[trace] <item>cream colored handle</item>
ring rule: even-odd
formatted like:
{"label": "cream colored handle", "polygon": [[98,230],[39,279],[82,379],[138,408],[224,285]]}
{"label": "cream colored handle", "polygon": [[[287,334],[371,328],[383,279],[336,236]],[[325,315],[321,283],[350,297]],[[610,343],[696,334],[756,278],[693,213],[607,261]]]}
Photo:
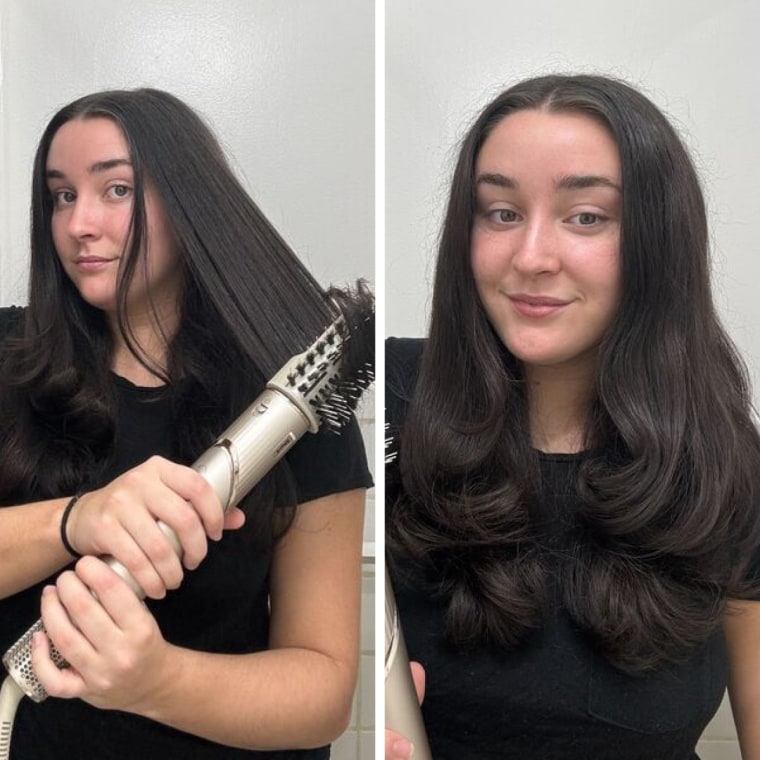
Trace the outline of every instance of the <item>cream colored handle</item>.
{"label": "cream colored handle", "polygon": [[408,739],[414,746],[413,760],[433,760],[410,668],[408,655],[400,624],[393,589],[386,569],[385,586],[385,631],[386,635],[385,662],[385,702],[386,726]]}

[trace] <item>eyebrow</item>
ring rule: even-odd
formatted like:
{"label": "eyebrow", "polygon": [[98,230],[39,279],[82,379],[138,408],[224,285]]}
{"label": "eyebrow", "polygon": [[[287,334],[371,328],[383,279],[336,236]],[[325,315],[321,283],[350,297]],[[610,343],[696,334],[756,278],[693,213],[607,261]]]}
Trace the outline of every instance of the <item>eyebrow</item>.
{"label": "eyebrow", "polygon": [[483,184],[492,185],[503,188],[516,190],[518,187],[518,183],[512,178],[499,173],[486,173],[479,174],[476,180],[476,186]]}
{"label": "eyebrow", "polygon": [[[88,172],[92,174],[101,173],[120,166],[132,166],[132,162],[127,158],[114,158],[109,160],[99,161],[94,163],[88,167]],[[59,170],[55,169],[48,169],[46,172],[46,178],[51,179],[61,179],[65,178],[65,174]]]}
{"label": "eyebrow", "polygon": [[[594,187],[608,187],[622,193],[620,186],[607,177],[596,175],[568,175],[560,178],[555,185],[558,190],[576,190]],[[483,184],[492,185],[506,189],[515,190],[519,189],[519,184],[514,178],[498,173],[485,172],[476,177],[476,186]]]}
{"label": "eyebrow", "polygon": [[608,187],[615,190],[619,193],[622,193],[620,186],[607,177],[595,175],[569,175],[559,179],[556,184],[557,189],[566,190],[573,190],[584,189],[594,187]]}

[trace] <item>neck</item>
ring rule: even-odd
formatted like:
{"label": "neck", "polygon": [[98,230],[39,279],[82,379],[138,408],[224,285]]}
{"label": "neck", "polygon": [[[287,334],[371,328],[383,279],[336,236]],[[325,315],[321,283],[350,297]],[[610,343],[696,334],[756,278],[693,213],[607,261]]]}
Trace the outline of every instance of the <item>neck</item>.
{"label": "neck", "polygon": [[578,453],[586,447],[586,428],[589,409],[593,398],[594,376],[594,364],[584,363],[554,367],[525,366],[525,375],[528,386],[529,414],[532,442],[534,448],[547,453]]}
{"label": "neck", "polygon": [[168,366],[168,350],[169,342],[177,330],[176,318],[170,320],[162,319],[160,325],[155,314],[129,316],[128,326],[132,346],[128,344],[117,325],[115,315],[109,315],[113,345],[111,357],[111,368],[113,372],[137,385],[147,387],[164,385],[165,381],[161,375],[166,373]]}

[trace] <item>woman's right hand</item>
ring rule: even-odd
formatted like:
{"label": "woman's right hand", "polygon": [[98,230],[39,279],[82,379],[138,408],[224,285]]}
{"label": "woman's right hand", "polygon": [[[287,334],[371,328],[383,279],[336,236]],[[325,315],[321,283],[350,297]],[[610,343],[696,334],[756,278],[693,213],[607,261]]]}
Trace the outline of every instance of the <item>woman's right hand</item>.
{"label": "woman's right hand", "polygon": [[[102,488],[83,494],[72,509],[66,527],[67,538],[74,549],[84,555],[112,555],[127,568],[149,598],[162,598],[168,590],[178,587],[183,577],[183,568],[192,569],[198,566],[207,553],[207,539],[220,540],[223,530],[242,527],[244,515],[238,508],[231,508],[225,516],[219,500],[211,485],[195,470],[155,455],[142,464],[126,472]],[[176,532],[183,551],[182,562],[176,555],[169,540],[156,524],[159,519]]]}
{"label": "woman's right hand", "polygon": [[[408,760],[412,755],[412,745],[407,739],[391,729],[385,729],[385,760]],[[421,705],[424,698],[426,674],[422,665],[417,662],[410,662],[410,667],[418,699]]]}

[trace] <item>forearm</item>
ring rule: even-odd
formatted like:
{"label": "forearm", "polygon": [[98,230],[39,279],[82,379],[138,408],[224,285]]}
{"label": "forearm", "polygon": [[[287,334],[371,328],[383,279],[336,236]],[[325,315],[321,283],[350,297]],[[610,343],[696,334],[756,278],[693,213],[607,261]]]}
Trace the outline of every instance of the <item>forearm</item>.
{"label": "forearm", "polygon": [[756,688],[751,688],[749,684],[739,679],[729,677],[729,692],[734,720],[740,747],[742,760],[760,760],[760,691]]}
{"label": "forearm", "polygon": [[760,602],[730,600],[729,611],[723,618],[723,626],[726,639],[729,661],[728,689],[736,728],[743,760],[760,760],[760,646]]}
{"label": "forearm", "polygon": [[170,647],[160,685],[144,704],[135,706],[134,712],[187,732],[230,746],[261,750],[311,748],[327,744],[336,739],[348,725],[356,676],[356,662],[343,662],[317,651],[296,648],[276,649],[247,655],[218,655]]}
{"label": "forearm", "polygon": [[60,523],[63,510],[69,501],[69,497],[0,509],[0,598],[5,598],[46,578],[72,561],[72,557],[63,546],[60,539]]}

